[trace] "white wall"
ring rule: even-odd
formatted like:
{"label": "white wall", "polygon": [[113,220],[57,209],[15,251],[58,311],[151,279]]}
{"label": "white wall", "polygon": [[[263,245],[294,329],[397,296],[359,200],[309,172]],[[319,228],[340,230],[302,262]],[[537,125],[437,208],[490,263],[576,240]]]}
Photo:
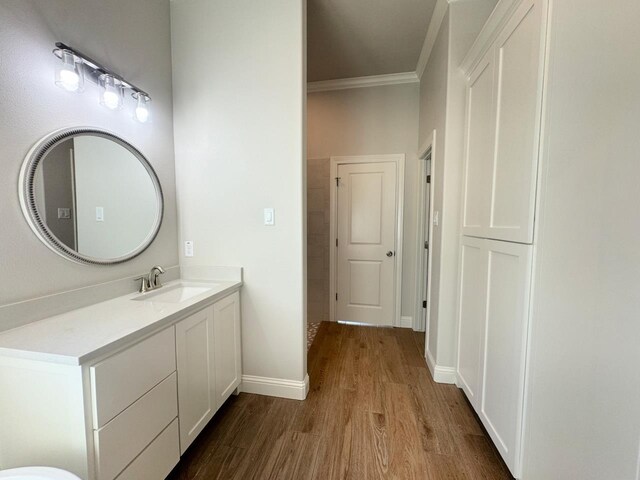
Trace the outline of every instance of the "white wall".
{"label": "white wall", "polygon": [[638,457],[640,429],[640,266],[639,163],[640,139],[640,63],[638,55],[638,24],[640,4],[637,0],[620,0],[613,4],[596,0],[565,0],[553,2],[551,17],[550,54],[541,172],[541,202],[538,210],[531,343],[529,412],[526,425],[524,480],[601,479],[630,480],[640,478]]}
{"label": "white wall", "polygon": [[417,164],[418,108],[419,90],[417,84],[398,85],[309,93],[307,108],[308,135],[307,154],[309,159],[325,159],[328,163],[330,156],[404,153],[406,157],[405,164],[405,184],[402,298],[402,315],[412,317],[415,309],[416,221],[417,189]]}
{"label": "white wall", "polygon": [[[302,381],[306,374],[305,195],[304,142],[305,120],[304,1],[298,0],[253,2],[249,0],[175,0],[171,2],[177,186],[179,195],[180,238],[195,241],[195,257],[181,259],[182,265],[227,264],[245,267],[242,293],[243,374]],[[275,207],[275,226],[263,226],[264,207]]]}
{"label": "white wall", "polygon": [[495,6],[497,0],[467,0],[450,3],[421,80],[420,91],[420,112],[419,141],[421,146],[434,129],[436,130],[436,155],[433,163],[434,211],[439,212],[439,225],[433,227],[432,264],[432,290],[430,312],[429,352],[438,366],[454,367],[456,355],[456,323],[457,305],[461,177],[463,158],[464,122],[466,97],[464,77],[458,67]]}
{"label": "white wall", "polygon": [[[22,0],[0,2],[0,119],[0,215],[6,228],[0,229],[0,305],[127,277],[146,271],[151,265],[159,263],[167,267],[178,264],[177,253],[172,116],[169,1],[141,0],[134,2],[123,0]],[[143,152],[157,171],[164,190],[166,209],[162,228],[155,242],[145,253],[131,262],[111,267],[88,266],[76,264],[57,255],[47,248],[30,229],[20,210],[18,194],[18,175],[24,157],[33,144],[50,131],[69,126],[92,126],[108,129],[128,140]],[[109,66],[149,92],[153,100],[154,118],[152,124],[142,125],[132,120],[132,109],[111,112],[98,104],[98,88],[87,81],[85,94],[79,95],[66,93],[54,84],[55,57],[51,54],[55,41],[62,41],[78,48]]]}

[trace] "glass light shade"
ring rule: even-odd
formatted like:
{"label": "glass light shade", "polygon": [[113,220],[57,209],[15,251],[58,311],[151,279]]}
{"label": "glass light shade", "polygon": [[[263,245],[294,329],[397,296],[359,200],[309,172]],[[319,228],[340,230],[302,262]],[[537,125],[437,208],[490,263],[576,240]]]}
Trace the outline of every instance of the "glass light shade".
{"label": "glass light shade", "polygon": [[138,99],[137,100],[137,104],[135,110],[135,119],[141,123],[146,123],[150,118],[150,103],[151,99],[146,95],[140,92],[136,93],[134,98]]}
{"label": "glass light shade", "polygon": [[106,74],[100,75],[101,99],[100,103],[104,106],[112,110],[120,109],[123,105],[123,88],[119,81],[115,79],[112,75]]}
{"label": "glass light shade", "polygon": [[66,91],[79,93],[83,91],[84,85],[84,78],[82,65],[83,61],[77,57],[69,50],[64,49],[59,51],[60,53],[60,60],[57,64],[56,69],[56,77],[55,81],[56,85]]}

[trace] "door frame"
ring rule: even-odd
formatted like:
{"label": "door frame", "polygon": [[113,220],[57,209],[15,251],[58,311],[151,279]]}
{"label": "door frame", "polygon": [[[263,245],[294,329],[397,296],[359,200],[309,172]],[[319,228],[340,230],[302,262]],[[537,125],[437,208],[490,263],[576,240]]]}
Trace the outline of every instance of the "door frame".
{"label": "door frame", "polygon": [[396,253],[394,288],[394,317],[392,321],[392,326],[400,327],[402,284],[403,238],[404,182],[405,154],[386,154],[382,155],[330,156],[330,180],[331,184],[330,193],[330,236],[329,240],[330,258],[330,274],[329,311],[330,321],[335,322],[336,318],[337,268],[337,255],[335,241],[337,233],[337,190],[334,185],[339,165],[346,164],[377,163],[387,163],[391,162],[396,164],[396,245],[395,249]]}
{"label": "door frame", "polygon": [[[416,267],[415,292],[416,306],[414,314],[414,330],[421,331],[424,327],[425,335],[425,355],[428,348],[431,306],[433,250],[433,224],[429,229],[428,239],[424,239],[424,232],[426,219],[425,202],[426,191],[424,177],[426,173],[426,158],[430,154],[431,158],[430,171],[429,214],[428,218],[433,222],[434,212],[435,184],[436,172],[436,130],[434,129],[430,135],[424,141],[418,152],[418,203],[416,223]],[[422,297],[425,290],[424,279],[427,278],[427,306],[424,325],[422,325]],[[424,240],[428,241],[429,246],[428,253],[427,272],[424,272]]]}

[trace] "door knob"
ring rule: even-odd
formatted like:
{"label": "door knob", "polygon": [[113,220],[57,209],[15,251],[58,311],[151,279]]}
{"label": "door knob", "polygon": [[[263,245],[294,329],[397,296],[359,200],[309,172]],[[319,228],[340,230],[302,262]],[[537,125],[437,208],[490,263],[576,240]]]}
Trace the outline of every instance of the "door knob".
{"label": "door knob", "polygon": [[391,251],[388,251],[386,254],[387,257],[391,257],[395,254]]}

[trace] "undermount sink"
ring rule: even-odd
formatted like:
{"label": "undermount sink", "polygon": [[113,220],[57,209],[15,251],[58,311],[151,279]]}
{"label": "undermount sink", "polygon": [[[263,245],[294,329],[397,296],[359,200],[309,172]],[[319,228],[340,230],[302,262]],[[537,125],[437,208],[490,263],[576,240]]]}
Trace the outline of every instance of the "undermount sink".
{"label": "undermount sink", "polygon": [[191,284],[179,283],[174,285],[169,285],[162,287],[156,291],[149,292],[135,297],[131,300],[138,301],[145,301],[161,303],[181,303],[201,294],[208,292],[217,286],[217,284],[209,284],[205,285],[201,284]]}

